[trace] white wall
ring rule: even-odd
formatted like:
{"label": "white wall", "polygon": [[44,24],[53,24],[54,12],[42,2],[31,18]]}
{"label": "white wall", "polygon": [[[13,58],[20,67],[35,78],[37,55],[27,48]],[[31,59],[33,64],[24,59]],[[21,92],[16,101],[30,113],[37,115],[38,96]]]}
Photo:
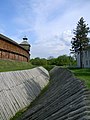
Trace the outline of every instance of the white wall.
{"label": "white wall", "polygon": [[88,49],[87,51],[87,55],[84,51],[84,59],[83,57],[84,64],[84,68],[90,68],[90,49]]}
{"label": "white wall", "polygon": [[[82,63],[83,61],[83,67],[86,68],[90,68],[90,47],[87,51],[83,51],[83,58]],[[77,54],[77,66],[80,67],[80,54]]]}

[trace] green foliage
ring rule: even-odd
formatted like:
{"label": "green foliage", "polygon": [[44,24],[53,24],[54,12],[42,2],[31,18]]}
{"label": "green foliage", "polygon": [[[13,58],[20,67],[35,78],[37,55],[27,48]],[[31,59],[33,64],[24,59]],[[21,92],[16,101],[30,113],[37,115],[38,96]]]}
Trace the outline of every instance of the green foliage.
{"label": "green foliage", "polygon": [[69,65],[70,61],[70,58],[68,56],[64,55],[60,56],[57,58],[57,65],[63,66],[66,65],[64,66]]}
{"label": "green foliage", "polygon": [[60,56],[56,58],[50,57],[50,59],[46,60],[48,59],[43,58],[41,59],[37,57],[38,58],[32,59],[29,61],[33,64],[31,65],[41,66],[45,67],[47,70],[51,70],[49,69],[54,68],[52,67],[56,65],[57,66],[69,66],[77,64],[76,63],[75,59],[73,57],[65,55],[61,55],[63,56]]}
{"label": "green foliage", "polygon": [[64,66],[69,66],[77,64],[76,63],[76,62],[73,57],[65,55],[61,55],[63,56],[59,56],[59,57],[48,60],[48,64],[51,65]]}
{"label": "green foliage", "polygon": [[47,61],[48,65],[57,65],[57,58],[53,58],[48,60]]}
{"label": "green foliage", "polygon": [[87,23],[86,25],[84,20],[82,16],[78,22],[76,29],[77,30],[73,30],[75,31],[73,32],[75,36],[73,37],[71,42],[72,44],[72,50],[75,52],[81,51],[85,49],[87,46],[89,42],[89,38],[87,36],[90,31],[88,26],[87,28]]}
{"label": "green foliage", "polygon": [[32,66],[30,62],[21,62],[8,60],[0,60],[0,72],[11,71],[19,70],[30,69],[34,67],[33,64]]}
{"label": "green foliage", "polygon": [[83,17],[81,17],[77,24],[77,26],[73,33],[74,33],[75,36],[73,37],[71,42],[72,46],[72,50],[71,48],[72,53],[76,53],[74,54],[79,53],[80,53],[80,65],[82,69],[82,64],[83,50],[85,50],[87,47],[89,42],[89,38],[87,36],[90,31],[90,28],[86,26],[88,25],[86,24]]}
{"label": "green foliage", "polygon": [[43,67],[47,70],[49,71],[56,66],[54,65],[44,65]]}
{"label": "green foliage", "polygon": [[41,59],[38,57],[34,59],[32,59],[29,61],[33,64],[32,65],[40,66],[47,65],[47,60],[44,58]]}

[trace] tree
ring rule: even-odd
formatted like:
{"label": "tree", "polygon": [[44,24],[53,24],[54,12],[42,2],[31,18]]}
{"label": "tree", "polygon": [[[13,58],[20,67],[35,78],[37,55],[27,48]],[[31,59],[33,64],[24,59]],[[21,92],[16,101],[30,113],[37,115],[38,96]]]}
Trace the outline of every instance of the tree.
{"label": "tree", "polygon": [[66,65],[64,66],[69,65],[70,61],[69,56],[65,55],[62,55],[57,58],[57,63],[56,61],[57,65],[62,66]]}
{"label": "tree", "polygon": [[86,24],[83,17],[81,17],[77,24],[77,26],[75,30],[73,30],[73,34],[76,35],[72,38],[72,42],[71,40],[72,47],[71,51],[76,54],[78,54],[76,53],[80,54],[80,68],[84,67],[83,66],[82,62],[84,61],[82,61],[83,57],[83,52],[87,47],[89,42],[88,33],[90,32],[90,28],[86,26],[88,26],[88,24]]}
{"label": "tree", "polygon": [[47,60],[44,58],[41,59],[38,57],[35,58],[30,60],[30,62],[34,65],[38,66],[47,65]]}
{"label": "tree", "polygon": [[50,56],[46,59],[50,60],[54,58],[53,56]]}

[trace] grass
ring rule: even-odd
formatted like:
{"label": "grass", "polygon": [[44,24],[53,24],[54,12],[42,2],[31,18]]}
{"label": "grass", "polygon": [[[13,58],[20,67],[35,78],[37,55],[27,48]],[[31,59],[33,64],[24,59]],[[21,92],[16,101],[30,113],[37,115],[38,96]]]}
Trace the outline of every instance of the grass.
{"label": "grass", "polygon": [[89,88],[90,90],[90,68],[85,69],[81,69],[77,68],[78,69],[73,68],[75,69],[70,69],[74,74],[75,76],[85,82],[85,83],[88,89]]}
{"label": "grass", "polygon": [[27,108],[23,108],[25,109],[20,110],[16,113],[14,117],[10,118],[10,120],[15,120],[25,112],[26,109],[27,111]]}
{"label": "grass", "polygon": [[0,72],[12,71],[21,70],[30,69],[34,67],[33,64],[32,66],[30,62],[21,62],[9,60],[0,60]]}
{"label": "grass", "polygon": [[55,67],[55,65],[43,65],[44,68],[48,71],[49,71]]}

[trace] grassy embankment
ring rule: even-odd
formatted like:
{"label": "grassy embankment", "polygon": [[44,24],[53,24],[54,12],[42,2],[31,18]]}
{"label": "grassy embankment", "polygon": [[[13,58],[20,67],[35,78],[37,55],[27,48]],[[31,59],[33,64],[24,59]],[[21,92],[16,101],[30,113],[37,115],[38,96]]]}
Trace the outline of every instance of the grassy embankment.
{"label": "grassy embankment", "polygon": [[74,74],[75,76],[85,82],[86,86],[90,89],[90,68],[84,69],[78,69],[74,68],[76,69],[70,69]]}
{"label": "grassy embankment", "polygon": [[[0,72],[12,71],[21,70],[30,69],[35,67],[39,67],[37,65],[33,65],[29,62],[21,62],[9,60],[0,60]],[[55,66],[53,65],[43,65],[43,67],[49,71]],[[40,66],[40,65],[39,64],[39,66]]]}
{"label": "grassy embankment", "polygon": [[[29,62],[22,62],[7,60],[0,60],[0,72],[12,71],[21,70],[30,69],[34,67],[36,66],[34,66]],[[86,69],[83,69],[73,68],[71,69],[70,69],[74,74],[77,78],[79,78],[84,81],[85,81],[86,86],[89,88],[90,88],[90,68]],[[55,66],[48,65],[46,66],[42,66],[45,67],[48,71],[54,67]]]}
{"label": "grassy embankment", "polygon": [[0,60],[0,72],[12,71],[21,70],[29,69],[33,68],[33,64],[32,66],[30,62],[21,62],[8,60]]}

